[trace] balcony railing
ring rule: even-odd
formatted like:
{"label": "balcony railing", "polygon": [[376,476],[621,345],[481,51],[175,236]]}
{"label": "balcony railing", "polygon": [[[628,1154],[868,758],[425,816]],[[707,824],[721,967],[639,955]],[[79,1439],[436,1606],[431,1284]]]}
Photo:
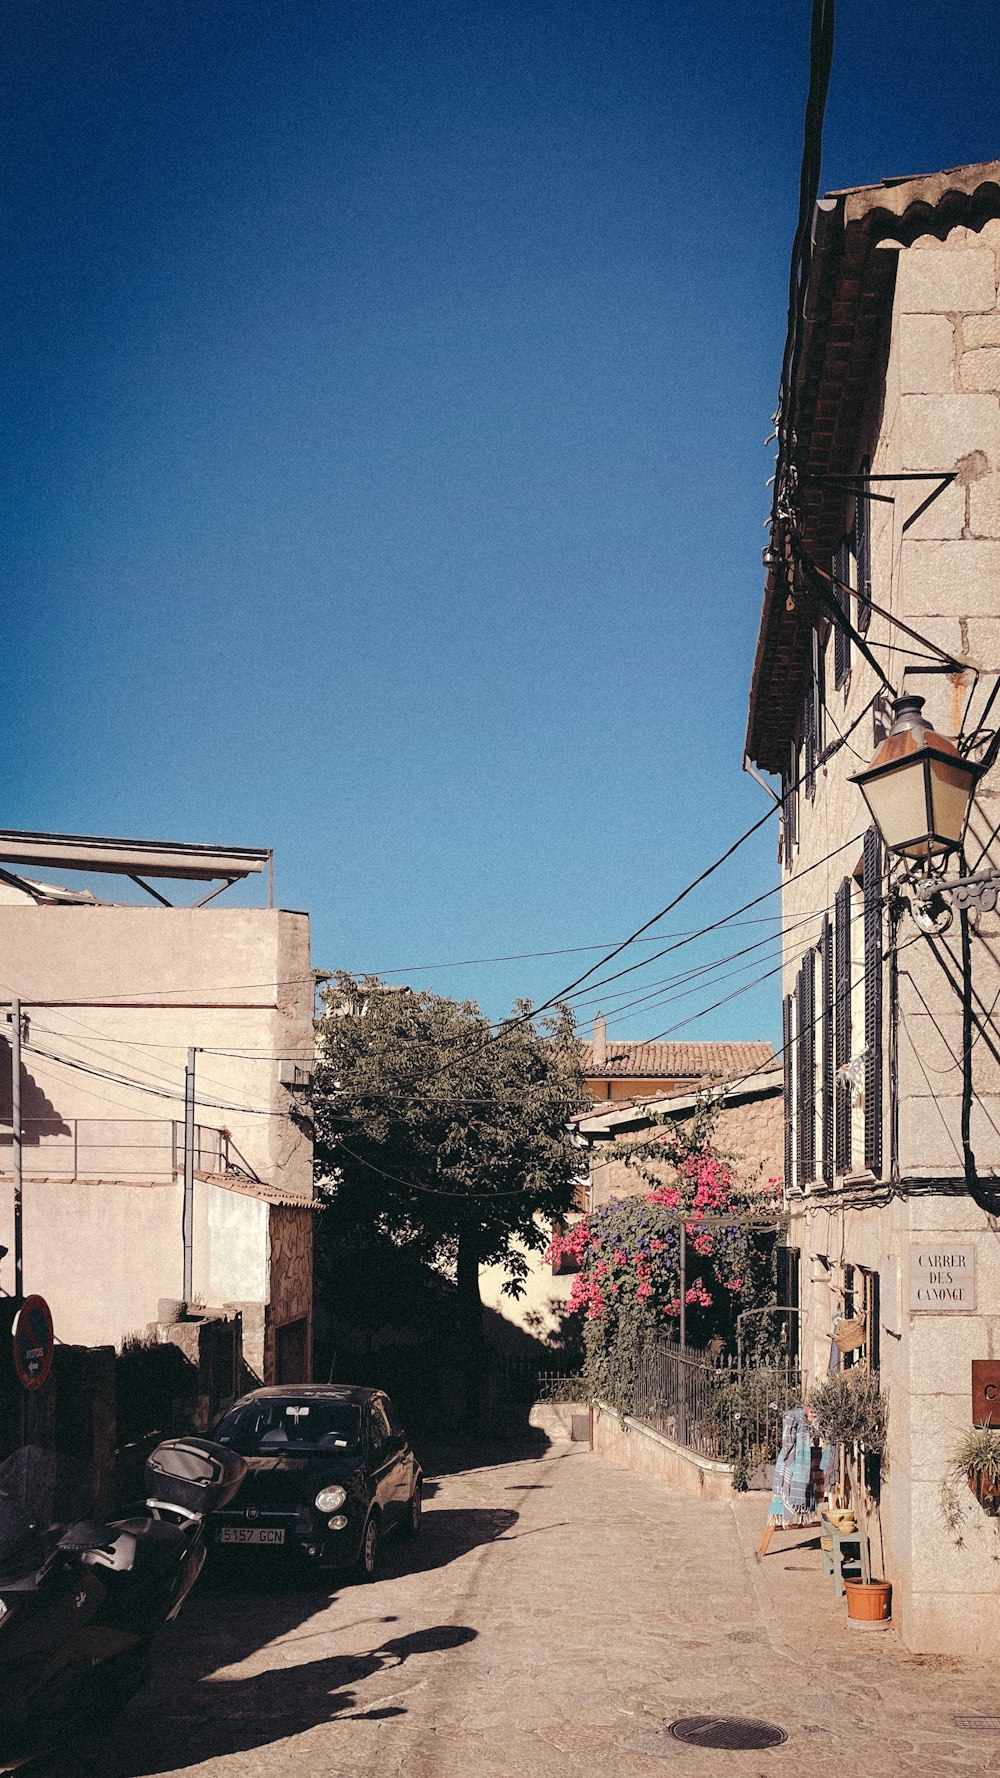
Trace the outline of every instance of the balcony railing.
{"label": "balcony railing", "polygon": [[[169,1180],[184,1172],[184,1120],[29,1117],[22,1119],[22,1163],[25,1178],[106,1179],[154,1181]],[[194,1131],[194,1171],[220,1173],[228,1171],[235,1161],[228,1130],[196,1123]],[[0,1173],[11,1173],[12,1125],[0,1123]]]}

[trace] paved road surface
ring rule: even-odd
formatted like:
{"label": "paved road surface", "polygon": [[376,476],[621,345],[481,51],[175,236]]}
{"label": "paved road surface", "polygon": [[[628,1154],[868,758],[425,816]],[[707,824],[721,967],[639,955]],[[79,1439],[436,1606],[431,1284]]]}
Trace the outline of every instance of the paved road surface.
{"label": "paved road surface", "polygon": [[[165,1633],[156,1679],[115,1730],[102,1765],[109,1778],[197,1772],[199,1778],[262,1778],[315,1773],[327,1778],[545,1778],[550,1774],[628,1778],[809,1775],[921,1778],[1000,1771],[1000,1724],[962,1730],[955,1717],[1000,1714],[994,1672],[945,1659],[908,1656],[892,1636],[849,1632],[813,1549],[752,1562],[762,1503],[704,1504],[613,1468],[576,1445],[556,1444],[509,1459],[460,1458],[431,1485],[420,1541],[386,1546],[384,1577],[371,1586],[197,1589],[177,1626]],[[735,1753],[683,1747],[665,1733],[672,1718],[709,1712],[764,1717],[788,1731],[787,1744],[765,1752]]]}

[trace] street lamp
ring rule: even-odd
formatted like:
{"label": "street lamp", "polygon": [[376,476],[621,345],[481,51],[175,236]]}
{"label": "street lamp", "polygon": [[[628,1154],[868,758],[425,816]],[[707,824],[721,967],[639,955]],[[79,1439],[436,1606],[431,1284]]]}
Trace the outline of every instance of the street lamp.
{"label": "street lamp", "polygon": [[913,694],[894,699],[894,721],[869,767],[851,777],[861,790],[885,847],[923,868],[923,880],[917,882],[915,916],[924,930],[942,932],[951,921],[951,905],[986,913],[996,906],[1000,891],[1000,872],[990,871],[959,877],[948,877],[932,872],[931,863],[961,849],[974,790],[984,768],[960,754],[952,741],[938,734],[922,714],[924,699]]}
{"label": "street lamp", "polygon": [[870,765],[851,779],[859,785],[886,848],[916,861],[926,861],[959,849],[980,767],[960,755],[954,743],[937,733],[922,714],[924,698],[909,694],[894,700],[894,721]]}
{"label": "street lamp", "polygon": [[[885,847],[910,862],[907,879],[915,891],[912,915],[925,935],[941,935],[951,924],[955,907],[959,910],[961,931],[962,1071],[961,1135],[967,1188],[978,1204],[992,1215],[1000,1213],[997,1189],[980,1185],[971,1141],[973,1016],[971,971],[970,913],[992,912],[1000,898],[1000,870],[952,877],[933,869],[934,861],[957,852],[963,865],[962,847],[974,790],[986,767],[962,756],[952,742],[937,734],[922,714],[924,699],[910,695],[894,699],[894,722],[868,768],[854,775]],[[890,903],[891,995],[893,1030],[896,1018],[895,932],[900,902]],[[893,1079],[893,1129],[898,1117],[897,1086]]]}

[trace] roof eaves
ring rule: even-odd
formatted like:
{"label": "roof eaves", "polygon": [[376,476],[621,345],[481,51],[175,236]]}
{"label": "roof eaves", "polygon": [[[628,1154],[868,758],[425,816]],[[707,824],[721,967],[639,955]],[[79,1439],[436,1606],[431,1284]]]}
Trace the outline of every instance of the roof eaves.
{"label": "roof eaves", "polygon": [[[803,466],[850,475],[856,466],[856,429],[846,424],[852,400],[870,372],[895,279],[897,256],[884,248],[909,245],[919,234],[945,235],[957,225],[977,226],[1000,213],[1000,160],[830,192],[815,206],[813,248],[805,299],[805,326],[796,391]],[[808,665],[816,613],[812,596],[797,591],[794,611],[786,610],[784,582],[770,569],[766,577],[750,693],[745,756],[760,768],[777,774],[787,767],[785,753]],[[833,492],[815,497],[806,543],[821,550],[830,542],[831,516],[844,497]],[[824,414],[825,431],[816,423],[826,377],[834,403]]]}

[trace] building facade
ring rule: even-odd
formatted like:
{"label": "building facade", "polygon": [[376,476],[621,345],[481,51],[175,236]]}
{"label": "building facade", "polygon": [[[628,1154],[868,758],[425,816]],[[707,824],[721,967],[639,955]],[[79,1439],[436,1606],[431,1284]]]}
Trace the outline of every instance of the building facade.
{"label": "building facade", "polygon": [[[0,935],[7,995],[19,997],[22,1011],[20,1097],[24,1290],[48,1299],[59,1338],[82,1345],[120,1344],[183,1310],[240,1311],[247,1382],[308,1379],[311,1365],[313,1188],[311,1138],[298,1115],[314,1049],[308,915],[267,907],[134,905],[100,900],[87,891],[56,890],[5,867],[0,884]],[[8,1024],[0,1058],[0,1240],[8,1250],[0,1265],[4,1290],[15,1291],[11,1045]],[[184,1223],[185,1086],[193,1063],[191,1290],[186,1293]],[[79,851],[52,846],[52,866],[71,869]],[[184,849],[168,863],[177,878],[185,875]]]}
{"label": "building facade", "polygon": [[[865,1344],[854,1357],[880,1375],[889,1403],[889,1464],[881,1484],[879,1565],[893,1584],[893,1617],[908,1646],[919,1651],[987,1653],[1000,1635],[993,1527],[970,1493],[961,1542],[941,1505],[957,1444],[972,1425],[972,1361],[1000,1359],[1000,1112],[1000,1042],[994,1017],[1000,983],[1000,929],[995,912],[978,920],[967,971],[958,916],[947,931],[927,934],[914,919],[917,885],[899,859],[885,855],[853,776],[869,763],[891,720],[891,693],[921,695],[935,729],[981,760],[1000,717],[992,696],[1000,671],[1000,162],[831,194],[819,203],[795,376],[793,549],[771,552],[751,694],[747,757],[783,781],[785,1172],[792,1247],[798,1250],[803,1365],[809,1382],[831,1366],[831,1331],[837,1314],[865,1317]],[[965,845],[968,870],[1000,865],[1000,772],[988,771],[978,788]],[[971,983],[972,1044],[962,1035],[965,983]],[[964,1129],[963,1080],[971,1059],[971,1109]]]}

